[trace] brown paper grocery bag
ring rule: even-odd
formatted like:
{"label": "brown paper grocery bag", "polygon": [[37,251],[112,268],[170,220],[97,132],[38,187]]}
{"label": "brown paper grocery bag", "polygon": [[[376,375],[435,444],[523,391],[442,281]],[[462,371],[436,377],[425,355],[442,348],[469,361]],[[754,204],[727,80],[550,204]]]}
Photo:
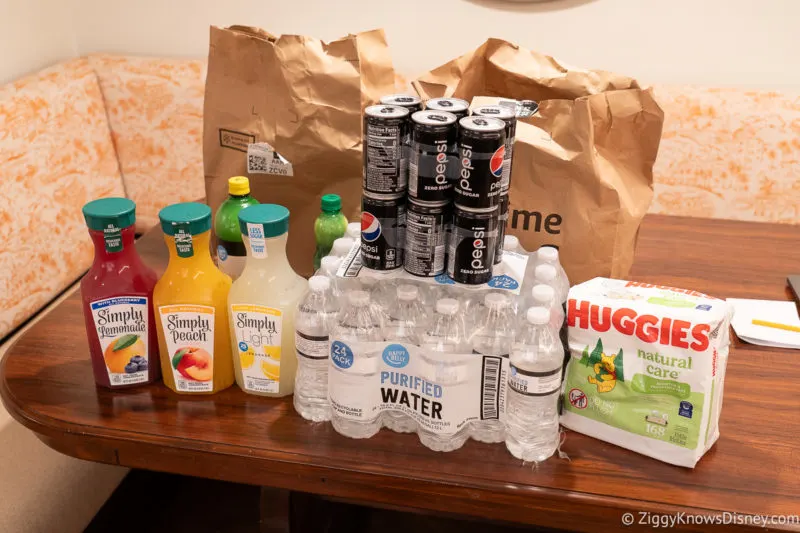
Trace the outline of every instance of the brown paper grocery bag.
{"label": "brown paper grocery bag", "polygon": [[204,163],[207,199],[214,212],[227,195],[227,179],[232,176],[248,175],[254,196],[261,202],[282,204],[290,210],[289,257],[293,267],[299,274],[310,275],[315,244],[313,223],[320,210],[320,196],[332,192],[342,195],[344,214],[352,221],[359,221],[361,182],[361,118],[363,108],[377,102],[380,96],[394,91],[395,76],[383,30],[364,32],[327,43],[312,38],[294,35],[275,36],[256,28],[234,26],[229,28],[211,27],[209,56],[204,109]]}
{"label": "brown paper grocery bag", "polygon": [[423,98],[452,96],[470,100],[478,96],[488,96],[493,102],[501,98],[539,101],[539,111],[532,116],[519,118],[514,146],[509,216],[507,233],[517,235],[527,251],[545,244],[557,245],[571,283],[579,283],[597,276],[625,279],[632,264],[639,225],[649,207],[653,193],[653,169],[662,131],[663,113],[650,90],[642,90],[634,79],[606,72],[585,70],[567,66],[550,57],[527,50],[502,40],[490,39],[477,49],[427,73],[411,83]]}

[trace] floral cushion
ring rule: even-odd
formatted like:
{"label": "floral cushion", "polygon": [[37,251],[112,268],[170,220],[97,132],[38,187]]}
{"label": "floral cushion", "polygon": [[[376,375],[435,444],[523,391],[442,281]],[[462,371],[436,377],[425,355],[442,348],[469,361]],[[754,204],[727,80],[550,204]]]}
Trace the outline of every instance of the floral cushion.
{"label": "floral cushion", "polygon": [[88,60],[97,73],[105,101],[111,129],[127,194],[137,205],[137,230],[144,231],[158,223],[157,212],[167,204],[200,199],[205,196],[202,158],[203,105],[206,64],[204,60],[188,60],[99,55],[91,55]]}
{"label": "floral cushion", "polygon": [[96,76],[85,59],[77,59],[53,67],[0,88],[0,228],[4,229],[0,245],[0,339],[33,314],[82,275],[92,262],[93,250],[80,210],[87,201],[101,197],[125,195],[99,85]]}
{"label": "floral cushion", "polygon": [[651,212],[699,217],[792,223],[800,223],[800,100],[800,96],[783,94],[778,92],[681,86],[655,86],[656,96],[665,113],[664,131],[655,170],[655,194]]}

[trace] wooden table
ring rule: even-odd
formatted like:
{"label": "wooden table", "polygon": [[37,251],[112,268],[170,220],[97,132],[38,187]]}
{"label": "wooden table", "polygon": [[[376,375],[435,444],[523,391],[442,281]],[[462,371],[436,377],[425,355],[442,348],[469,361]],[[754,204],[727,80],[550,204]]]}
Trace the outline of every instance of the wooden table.
{"label": "wooden table", "polygon": [[[440,455],[421,446],[415,435],[397,435],[385,429],[369,441],[350,440],[335,433],[329,424],[311,424],[296,416],[290,399],[274,400],[245,395],[235,386],[212,397],[194,399],[177,396],[160,384],[133,391],[112,392],[94,387],[79,297],[77,291],[19,339],[2,362],[0,392],[8,411],[49,446],[67,455],[98,462],[212,478],[331,496],[372,505],[441,512],[581,531],[639,530],[646,527],[622,528],[622,513],[659,513],[777,515],[800,514],[800,359],[797,352],[752,346],[736,341],[729,361],[719,441],[693,470],[672,466],[570,431],[563,449],[572,460],[550,459],[535,469],[512,458],[503,446],[469,442],[459,451]],[[787,299],[785,275],[800,272],[800,229],[793,226],[648,216],[642,226],[632,279],[698,290],[720,297]],[[167,256],[159,230],[140,239],[139,248],[145,260],[163,271]],[[678,525],[683,530],[708,531],[709,525]],[[800,532],[800,523],[772,527]],[[753,530],[742,525],[725,530]]]}

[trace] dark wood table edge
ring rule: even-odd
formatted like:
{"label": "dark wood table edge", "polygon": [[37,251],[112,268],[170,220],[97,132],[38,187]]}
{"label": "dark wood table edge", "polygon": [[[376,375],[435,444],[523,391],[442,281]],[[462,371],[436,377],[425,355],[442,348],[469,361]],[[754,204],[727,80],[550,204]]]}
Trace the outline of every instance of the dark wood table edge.
{"label": "dark wood table edge", "polygon": [[[359,470],[357,464],[342,465],[338,468],[298,460],[301,456],[293,453],[269,451],[267,456],[248,455],[245,447],[227,444],[222,446],[198,440],[181,440],[168,437],[150,437],[151,443],[133,440],[124,432],[89,426],[63,425],[57,420],[25,409],[18,404],[5,381],[6,358],[13,350],[12,344],[0,364],[0,398],[13,418],[36,434],[43,443],[62,454],[84,460],[120,466],[202,477],[328,496],[368,505],[375,504],[412,510],[416,509],[555,528],[574,528],[575,514],[593,516],[592,521],[586,521],[582,531],[637,530],[622,525],[621,518],[624,513],[678,514],[719,515],[719,510],[673,505],[622,497],[611,498],[595,494],[557,489],[496,483],[491,487],[449,482]],[[229,467],[208,471],[201,465],[219,463],[221,458]],[[754,531],[745,526],[726,526],[729,531]],[[786,531],[800,531],[800,526],[788,525]],[[410,506],[401,502],[414,502]]]}

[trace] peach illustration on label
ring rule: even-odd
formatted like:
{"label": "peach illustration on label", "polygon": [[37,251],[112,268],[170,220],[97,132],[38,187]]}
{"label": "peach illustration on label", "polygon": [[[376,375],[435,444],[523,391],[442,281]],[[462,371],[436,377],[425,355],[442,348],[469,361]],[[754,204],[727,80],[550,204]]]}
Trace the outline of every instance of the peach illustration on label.
{"label": "peach illustration on label", "polygon": [[213,364],[211,355],[204,349],[197,347],[184,347],[177,350],[172,359],[172,366],[185,378],[190,380],[204,382],[211,381],[213,377]]}

